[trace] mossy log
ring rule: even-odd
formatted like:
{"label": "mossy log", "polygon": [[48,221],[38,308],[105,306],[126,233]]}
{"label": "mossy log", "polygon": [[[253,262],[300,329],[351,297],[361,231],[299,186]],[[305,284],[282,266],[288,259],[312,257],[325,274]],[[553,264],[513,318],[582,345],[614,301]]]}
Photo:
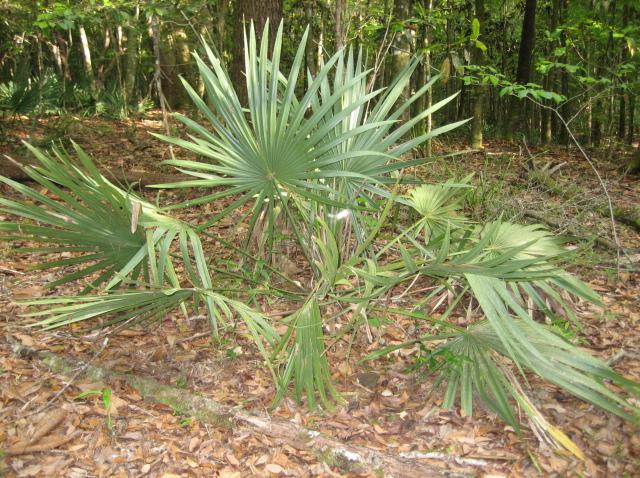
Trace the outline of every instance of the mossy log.
{"label": "mossy log", "polygon": [[[268,436],[297,449],[314,454],[318,460],[337,468],[346,473],[371,473],[376,476],[414,477],[468,476],[468,468],[488,465],[485,461],[451,457],[447,457],[453,462],[466,468],[464,474],[441,468],[434,464],[420,462],[413,458],[395,456],[362,446],[346,444],[313,430],[308,429],[286,420],[251,413],[221,404],[211,399],[191,394],[182,389],[162,384],[154,379],[127,373],[117,372],[72,358],[65,357],[46,351],[40,351],[17,344],[12,344],[12,352],[19,357],[39,360],[45,363],[53,372],[69,376],[77,376],[79,369],[89,379],[108,383],[118,381],[126,383],[140,393],[145,400],[170,406],[177,412],[220,427],[231,429],[242,427]],[[434,462],[443,458],[434,456]]]}

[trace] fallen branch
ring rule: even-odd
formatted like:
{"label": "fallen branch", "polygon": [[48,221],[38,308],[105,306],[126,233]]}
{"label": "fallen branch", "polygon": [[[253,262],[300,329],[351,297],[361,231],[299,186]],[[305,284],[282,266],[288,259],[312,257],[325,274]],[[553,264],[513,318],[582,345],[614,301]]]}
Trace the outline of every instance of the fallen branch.
{"label": "fallen branch", "polygon": [[[640,232],[640,211],[636,208],[627,208],[615,207],[613,211],[614,217],[616,221],[627,226],[633,228],[636,232]],[[607,208],[604,208],[597,211],[605,217],[608,213]]]}
{"label": "fallen branch", "polygon": [[[130,374],[117,372],[70,358],[62,357],[47,351],[40,351],[15,343],[11,343],[13,353],[19,357],[42,360],[53,372],[64,374],[72,374],[80,368],[89,379],[100,381],[121,381],[136,389],[145,399],[170,406],[178,413],[187,414],[205,422],[229,429],[244,427],[271,437],[294,448],[315,454],[318,459],[349,473],[372,473],[376,475],[413,478],[419,477],[465,476],[459,473],[437,467],[437,465],[419,462],[416,458],[441,460],[443,457],[429,456],[411,458],[392,455],[362,446],[346,444],[315,431],[307,429],[289,421],[272,417],[255,415],[224,405],[202,396],[191,395],[184,390],[161,384],[153,379]],[[484,466],[485,462],[452,457],[448,461],[468,466]]]}
{"label": "fallen branch", "polygon": [[[559,222],[540,213],[530,210],[523,210],[522,213],[525,217],[529,217],[545,224],[555,229],[562,229],[563,227]],[[596,236],[594,239],[595,243],[607,249],[615,251],[619,249],[616,243],[608,239]],[[573,236],[580,239],[582,237],[578,231],[570,227],[565,227],[564,229]]]}
{"label": "fallen branch", "polygon": [[[125,188],[129,186],[135,189],[140,189],[148,187],[155,184],[163,184],[177,182],[194,178],[181,174],[166,174],[132,170],[124,171],[119,171],[103,170],[102,173],[107,179],[119,185],[123,185]],[[0,157],[0,174],[15,181],[22,182],[28,182],[32,180],[25,172],[21,165],[37,165],[34,161],[21,159],[18,161],[12,161],[4,157]]]}

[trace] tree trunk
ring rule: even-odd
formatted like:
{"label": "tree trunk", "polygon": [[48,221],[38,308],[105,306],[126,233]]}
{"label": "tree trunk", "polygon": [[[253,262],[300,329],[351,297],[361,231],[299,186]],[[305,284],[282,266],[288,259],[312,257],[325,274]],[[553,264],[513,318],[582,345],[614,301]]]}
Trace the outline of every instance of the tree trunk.
{"label": "tree trunk", "polygon": [[[483,149],[483,118],[484,94],[485,88],[480,83],[474,87],[473,96],[473,116],[471,128],[471,148],[476,149]],[[479,22],[481,31],[485,28],[485,23],[484,0],[475,0],[475,15]],[[483,64],[483,53],[481,49],[476,46],[472,47],[472,63],[479,66]]]}
{"label": "tree trunk", "polygon": [[[549,145],[552,141],[552,124],[551,117],[552,113],[548,109],[544,108],[541,111],[541,140],[542,144]],[[543,83],[543,89],[547,91],[551,90],[552,80],[550,74],[546,74]]]}
{"label": "tree trunk", "polygon": [[[537,0],[526,0],[522,26],[521,38],[520,42],[516,75],[516,83],[524,85],[531,82],[531,68],[534,46],[535,48],[535,37],[536,29],[535,25],[536,15]],[[527,107],[524,99],[513,98],[512,105],[512,109],[511,134],[528,130],[528,123],[526,115]]]}
{"label": "tree trunk", "polygon": [[60,57],[60,61],[63,74],[63,86],[65,82],[70,82],[72,79],[71,71],[69,63],[69,44],[61,32],[55,32],[54,34]]}
{"label": "tree trunk", "polygon": [[635,123],[634,125],[635,117],[636,99],[636,95],[631,93],[629,96],[628,119],[627,138],[627,142],[630,146],[634,142]]}
{"label": "tree trunk", "polygon": [[[567,98],[569,98],[570,92],[569,75],[565,68],[561,73],[561,93]],[[557,12],[558,24],[562,24],[566,16],[567,0],[557,0]],[[566,128],[560,122],[556,122],[559,129],[559,134],[558,136],[560,144],[569,145],[570,139]],[[571,106],[569,102],[566,102],[561,105],[560,110],[561,116],[567,120],[571,117]],[[566,33],[563,30],[560,35],[560,46],[565,48],[565,52],[568,49]],[[568,54],[567,53],[561,58],[561,62],[568,63]],[[595,104],[594,109],[597,107]]]}
{"label": "tree trunk", "polygon": [[229,5],[229,0],[220,0],[217,15],[216,27],[217,31],[217,40],[218,54],[222,57],[225,50],[225,41],[227,13]]}
{"label": "tree trunk", "polygon": [[[417,86],[421,87],[431,80],[431,57],[429,49],[430,43],[430,32],[429,23],[433,6],[433,0],[423,0],[423,7],[426,13],[425,21],[421,29],[421,45],[423,49],[422,58],[419,71],[420,84]],[[420,99],[417,114],[431,107],[433,102],[433,90],[431,87]],[[431,113],[421,123],[421,133],[430,133],[433,125]],[[429,158],[432,154],[432,141],[430,138],[424,145],[423,155]]]}
{"label": "tree trunk", "polygon": [[317,0],[308,0],[305,4],[305,9],[306,21],[309,27],[309,31],[307,41],[305,48],[305,57],[306,69],[314,76],[315,76],[317,69],[316,47],[314,42],[316,38],[317,34],[315,22],[315,19],[317,15]]}
{"label": "tree trunk", "polygon": [[341,49],[345,46],[346,42],[346,35],[344,25],[346,14],[346,4],[347,0],[336,0],[335,5],[335,33],[334,31],[335,50],[337,51]]}
{"label": "tree trunk", "polygon": [[128,25],[127,32],[125,67],[125,84],[124,87],[126,103],[132,103],[135,96],[135,87],[137,72],[138,58],[139,34],[137,30],[140,10],[138,5],[136,8],[135,13],[131,23]]}
{"label": "tree trunk", "polygon": [[244,70],[244,33],[246,27],[248,37],[250,23],[253,22],[256,34],[256,38],[259,44],[267,20],[269,20],[269,44],[272,49],[277,30],[282,19],[283,7],[282,0],[237,0],[234,6],[235,10],[234,17],[236,20],[234,24],[234,33],[233,58],[231,68],[231,78],[235,87],[242,104],[246,104],[247,99],[246,84],[243,72]]}
{"label": "tree trunk", "polygon": [[535,25],[537,0],[526,0],[518,59],[516,82],[522,84],[530,83],[531,73],[532,55],[535,44],[535,37],[536,29]]}
{"label": "tree trunk", "polygon": [[59,76],[64,77],[63,67],[62,64],[62,60],[59,46],[53,42],[48,43],[51,50],[54,60],[55,67],[57,72]]}
{"label": "tree trunk", "polygon": [[85,29],[82,23],[79,27],[79,33],[81,44],[83,56],[83,61],[85,73],[92,95],[95,96],[97,93],[97,89],[94,75],[93,71],[91,58],[91,54],[87,37]]}
{"label": "tree trunk", "polygon": [[[160,107],[161,107],[164,126],[167,135],[170,135],[170,129],[168,119],[167,104],[162,87],[162,78],[160,42],[160,22],[158,16],[155,14],[151,16],[151,30],[153,46],[154,60],[154,82]],[[172,159],[174,159],[173,147],[169,144],[169,151]]]}
{"label": "tree trunk", "polygon": [[183,107],[188,98],[185,90],[180,79],[180,75],[185,76],[189,72],[188,67],[190,60],[190,55],[186,32],[181,27],[162,35],[161,52],[162,75],[163,89],[168,105],[171,109],[179,109]]}
{"label": "tree trunk", "polygon": [[[626,113],[625,109],[626,105],[626,92],[620,87],[619,98],[619,108],[618,131],[618,139],[624,140],[626,136]],[[623,28],[627,27],[629,14],[630,16],[629,8],[625,5],[622,11],[622,24]],[[620,64],[624,64],[627,59],[627,42],[623,40],[622,45]],[[621,79],[623,83],[628,81],[628,75],[623,75]]]}
{"label": "tree trunk", "polygon": [[[393,76],[402,71],[409,63],[411,59],[413,31],[404,23],[410,18],[411,12],[411,0],[395,0],[394,4],[393,15],[394,21],[403,23],[404,27],[401,32],[396,33],[391,50],[391,70]],[[399,104],[401,104],[409,99],[410,95],[410,84],[406,85],[399,99]],[[405,121],[410,117],[410,113],[407,109],[400,119]]]}
{"label": "tree trunk", "polygon": [[319,21],[317,37],[316,66],[316,71],[319,71],[321,69],[324,58],[325,25],[325,20],[324,9],[320,9]]}

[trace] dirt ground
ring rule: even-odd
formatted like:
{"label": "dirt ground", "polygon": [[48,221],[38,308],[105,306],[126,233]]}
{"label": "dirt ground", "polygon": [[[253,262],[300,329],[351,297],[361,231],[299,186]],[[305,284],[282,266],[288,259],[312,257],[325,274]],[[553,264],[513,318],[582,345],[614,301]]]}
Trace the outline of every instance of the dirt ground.
{"label": "dirt ground", "polygon": [[[359,365],[358,360],[381,345],[401,342],[416,322],[396,316],[376,330],[372,342],[363,333],[353,338],[354,348],[340,342],[330,353],[334,381],[346,401],[333,412],[312,412],[286,398],[275,410],[270,408],[275,388],[252,343],[230,333],[213,346],[202,318],[170,314],[149,331],[129,330],[107,335],[81,325],[48,331],[25,327],[30,321],[16,300],[77,291],[77,285],[50,291],[43,287],[59,273],[32,271],[28,267],[42,258],[2,243],[0,252],[0,450],[16,450],[16,444],[34,441],[42,450],[0,454],[0,476],[130,477],[369,476],[365,473],[349,473],[320,459],[248,428],[223,429],[177,413],[170,407],[143,400],[139,392],[122,382],[92,382],[79,375],[54,373],[41,361],[13,354],[12,344],[53,352],[114,370],[155,378],[164,384],[226,404],[288,420],[343,441],[398,456],[413,453],[414,462],[427,463],[451,476],[640,476],[640,434],[635,427],[532,377],[530,395],[548,419],[560,428],[584,451],[585,461],[549,448],[526,426],[522,441],[509,427],[485,410],[477,409],[473,417],[463,417],[458,410],[440,410],[442,391],[433,391],[433,377],[407,371],[413,360],[413,351],[401,351],[385,359]],[[474,220],[497,216],[535,223],[526,213],[536,211],[552,218],[559,233],[577,235],[575,272],[603,297],[605,309],[575,302],[582,327],[574,332],[579,343],[626,376],[640,382],[640,235],[632,228],[617,224],[619,240],[627,252],[620,255],[618,274],[615,252],[592,243],[595,236],[612,238],[610,220],[598,210],[607,201],[591,169],[574,148],[528,149],[521,144],[490,140],[485,151],[436,161],[418,172],[427,182],[475,171],[476,196],[468,212]],[[91,118],[64,118],[12,124],[0,153],[26,157],[19,140],[45,145],[52,140],[73,137],[102,167],[111,170],[173,172],[159,163],[170,156],[169,148],[146,133],[164,131],[157,114],[124,121],[110,121]],[[593,157],[616,207],[639,208],[640,178],[623,175],[617,151],[595,151]],[[214,242],[205,244],[207,253],[234,260],[232,253]],[[162,192],[162,201],[167,203],[198,192]],[[464,149],[456,140],[435,145],[440,152]],[[233,240],[239,232],[232,222],[222,225],[221,233]],[[203,211],[181,210],[181,218],[199,222]],[[553,175],[538,174],[546,164],[563,164]],[[290,307],[276,300],[267,311],[276,314]],[[36,434],[52,422],[54,426],[41,438]],[[525,164],[534,162],[537,172],[527,172]]]}

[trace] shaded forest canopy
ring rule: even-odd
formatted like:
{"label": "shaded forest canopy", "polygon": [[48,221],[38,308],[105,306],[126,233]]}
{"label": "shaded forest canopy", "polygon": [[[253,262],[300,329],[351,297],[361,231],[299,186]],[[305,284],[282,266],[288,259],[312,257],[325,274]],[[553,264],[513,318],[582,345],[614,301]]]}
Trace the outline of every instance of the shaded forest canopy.
{"label": "shaded forest canopy", "polygon": [[[571,141],[559,113],[583,143],[596,146],[616,140],[632,145],[638,125],[636,99],[639,89],[637,44],[640,40],[640,8],[635,0],[602,1],[592,0],[435,0],[413,1],[283,0],[137,1],[127,0],[95,1],[5,1],[0,2],[0,109],[6,115],[34,112],[53,113],[65,110],[122,117],[157,105],[173,111],[189,107],[189,100],[178,77],[185,77],[204,97],[204,88],[190,55],[195,51],[202,53],[201,36],[219,52],[238,88],[242,88],[242,71],[244,67],[243,28],[250,19],[256,23],[258,36],[267,18],[271,19],[271,41],[281,19],[285,24],[283,63],[290,65],[299,39],[308,24],[310,40],[305,51],[305,68],[313,75],[332,52],[345,46],[363,50],[367,65],[376,71],[375,87],[385,87],[413,55],[423,58],[407,89],[415,91],[437,73],[443,77],[432,93],[441,98],[460,90],[460,96],[446,107],[439,118],[425,118],[425,128],[470,117],[474,119],[467,127],[470,145],[481,149],[484,137],[527,137],[529,144]],[[432,96],[431,92],[411,107],[420,112]]]}

